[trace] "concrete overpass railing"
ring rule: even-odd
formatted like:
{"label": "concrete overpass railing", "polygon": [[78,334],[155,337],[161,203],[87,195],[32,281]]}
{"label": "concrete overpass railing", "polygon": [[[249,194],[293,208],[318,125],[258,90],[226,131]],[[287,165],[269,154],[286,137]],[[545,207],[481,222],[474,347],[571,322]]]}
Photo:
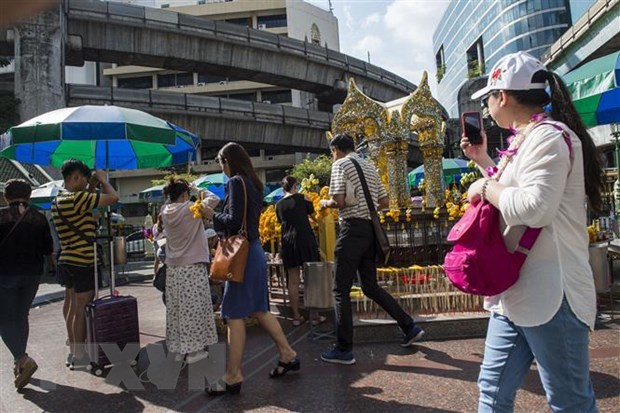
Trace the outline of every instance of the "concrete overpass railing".
{"label": "concrete overpass railing", "polygon": [[[157,114],[192,131],[209,140],[221,142],[230,140],[234,137],[244,137],[247,143],[262,144],[273,147],[291,147],[306,151],[324,151],[328,148],[324,133],[331,128],[332,114],[330,113],[279,105],[238,100],[207,96],[150,90],[140,90],[82,85],[66,85],[66,99],[68,107],[89,104],[112,104],[134,108]],[[246,129],[243,124],[248,124]]]}
{"label": "concrete overpass railing", "polygon": [[67,55],[95,61],[106,61],[121,64],[134,64],[176,70],[211,73],[313,92],[327,98],[336,90],[344,98],[348,78],[354,77],[370,97],[382,101],[389,101],[403,96],[415,90],[416,86],[404,79],[377,66],[330,49],[280,35],[224,22],[210,20],[166,10],[101,1],[65,0],[70,49]]}

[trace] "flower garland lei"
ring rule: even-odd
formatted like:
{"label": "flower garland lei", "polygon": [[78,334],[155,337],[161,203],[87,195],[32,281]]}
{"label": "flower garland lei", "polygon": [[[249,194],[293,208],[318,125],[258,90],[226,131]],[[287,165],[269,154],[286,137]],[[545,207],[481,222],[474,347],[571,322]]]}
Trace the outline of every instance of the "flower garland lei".
{"label": "flower garland lei", "polygon": [[487,168],[485,170],[489,178],[498,180],[501,175],[507,166],[516,155],[521,145],[529,133],[536,125],[538,123],[548,118],[546,114],[541,113],[531,115],[529,124],[521,131],[518,131],[511,127],[510,130],[512,134],[506,139],[510,146],[505,150],[498,150],[500,156],[500,160],[498,164]]}

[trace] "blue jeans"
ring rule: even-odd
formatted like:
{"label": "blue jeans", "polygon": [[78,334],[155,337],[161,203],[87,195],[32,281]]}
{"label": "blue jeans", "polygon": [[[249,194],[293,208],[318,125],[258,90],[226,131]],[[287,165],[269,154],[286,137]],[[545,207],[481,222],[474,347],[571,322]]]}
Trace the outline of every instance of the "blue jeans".
{"label": "blue jeans", "polygon": [[40,276],[0,276],[0,335],[11,353],[16,362],[26,354],[26,349],[29,333],[29,326],[28,319],[29,311],[39,286]]}
{"label": "blue jeans", "polygon": [[576,318],[565,297],[560,308],[553,318],[545,324],[535,327],[520,327],[513,324],[507,317],[495,314],[490,318],[485,345],[484,357],[478,381],[480,392],[478,412],[512,412],[514,408],[514,400],[517,390],[522,384],[534,358],[537,364],[539,375],[547,397],[548,404],[553,412],[564,412],[585,413],[598,412],[589,373],[589,355],[588,351],[589,333],[588,327]]}

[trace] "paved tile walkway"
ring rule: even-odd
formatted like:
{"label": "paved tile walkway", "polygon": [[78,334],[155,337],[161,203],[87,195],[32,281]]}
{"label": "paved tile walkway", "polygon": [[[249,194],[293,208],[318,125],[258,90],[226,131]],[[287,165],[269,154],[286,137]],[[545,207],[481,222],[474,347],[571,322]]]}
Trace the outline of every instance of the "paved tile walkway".
{"label": "paved tile walkway", "polygon": [[[189,390],[188,369],[182,370],[174,390],[159,390],[152,384],[144,382],[144,390],[128,390],[113,384],[113,377],[96,377],[84,370],[70,371],[63,365],[66,351],[64,326],[61,314],[62,302],[54,302],[32,309],[29,351],[40,366],[31,383],[20,393],[15,392],[12,382],[12,360],[6,348],[0,344],[0,411],[8,413],[41,411],[52,412],[159,412],[167,411],[190,412],[238,412],[243,411],[276,412],[292,411],[307,412],[472,412],[476,410],[477,400],[476,380],[483,350],[483,339],[422,342],[411,349],[402,349],[395,343],[367,344],[357,346],[354,353],[358,361],[355,366],[336,366],[323,364],[317,357],[328,345],[310,342],[307,338],[308,325],[293,328],[289,321],[281,321],[289,338],[302,358],[302,370],[277,380],[268,378],[268,373],[277,361],[275,348],[259,327],[248,328],[247,352],[244,362],[245,382],[240,396],[210,398],[202,392]],[[601,412],[620,412],[620,319],[600,326],[591,336],[591,369],[594,386]],[[119,287],[121,293],[138,296],[140,317],[141,343],[143,347],[161,344],[165,338],[165,311],[160,295],[148,282]],[[536,370],[533,366],[523,388],[517,393],[516,406],[517,412],[544,412],[548,410]],[[147,362],[141,358],[139,367],[144,368]]]}

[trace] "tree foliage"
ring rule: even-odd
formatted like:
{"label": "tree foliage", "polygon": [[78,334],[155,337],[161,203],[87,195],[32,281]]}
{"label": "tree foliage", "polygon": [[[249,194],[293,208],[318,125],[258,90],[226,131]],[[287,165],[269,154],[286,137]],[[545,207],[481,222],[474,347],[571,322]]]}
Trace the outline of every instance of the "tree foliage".
{"label": "tree foliage", "polygon": [[290,173],[294,177],[300,182],[305,178],[308,178],[312,173],[319,181],[319,186],[329,186],[330,181],[332,162],[333,164],[332,158],[326,155],[320,155],[314,159],[308,156],[300,163],[294,166]]}
{"label": "tree foliage", "polygon": [[193,174],[183,173],[178,174],[176,173],[169,173],[162,178],[160,179],[153,179],[152,181],[152,185],[154,186],[159,185],[163,185],[167,183],[171,177],[175,177],[178,178],[183,179],[190,183],[195,180],[199,178],[199,176]]}

